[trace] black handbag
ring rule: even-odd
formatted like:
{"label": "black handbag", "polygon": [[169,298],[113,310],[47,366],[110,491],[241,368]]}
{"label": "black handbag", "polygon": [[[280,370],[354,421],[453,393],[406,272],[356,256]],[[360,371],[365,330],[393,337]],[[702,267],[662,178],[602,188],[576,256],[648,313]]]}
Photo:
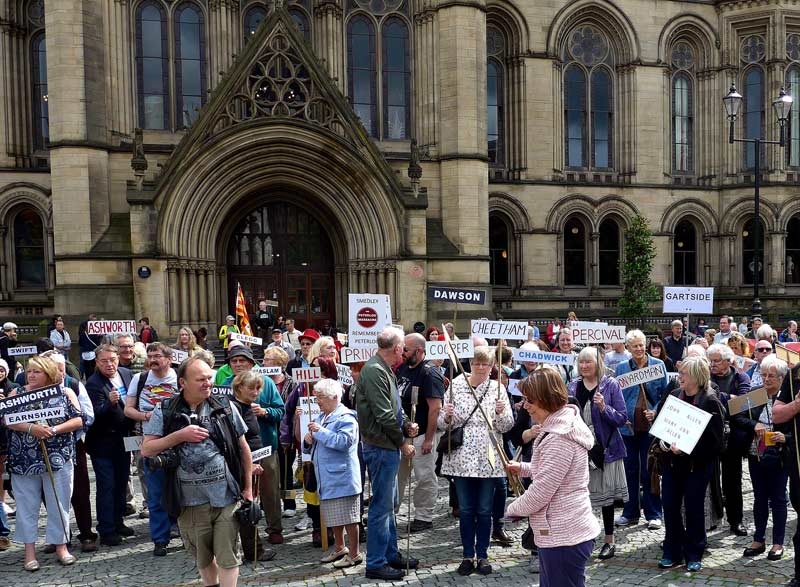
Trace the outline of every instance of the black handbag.
{"label": "black handbag", "polygon": [[468,417],[461,426],[450,428],[441,436],[436,448],[437,452],[442,453],[447,453],[448,449],[453,452],[458,449],[463,445],[464,437],[464,428],[476,411],[490,389],[488,387]]}
{"label": "black handbag", "polygon": [[314,465],[310,462],[306,462],[302,464],[303,472],[303,485],[305,490],[311,493],[315,493],[318,489],[318,485]]}

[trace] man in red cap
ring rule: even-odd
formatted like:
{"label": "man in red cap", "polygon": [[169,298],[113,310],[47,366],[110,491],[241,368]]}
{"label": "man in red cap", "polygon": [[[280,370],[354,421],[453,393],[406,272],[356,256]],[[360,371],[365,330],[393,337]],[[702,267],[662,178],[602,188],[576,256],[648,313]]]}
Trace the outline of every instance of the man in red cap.
{"label": "man in red cap", "polygon": [[287,369],[286,368],[287,373],[291,373],[294,368],[306,368],[310,366],[307,358],[312,346],[320,337],[319,333],[316,330],[308,328],[299,336],[300,348],[300,353],[295,355],[295,358],[288,362]]}

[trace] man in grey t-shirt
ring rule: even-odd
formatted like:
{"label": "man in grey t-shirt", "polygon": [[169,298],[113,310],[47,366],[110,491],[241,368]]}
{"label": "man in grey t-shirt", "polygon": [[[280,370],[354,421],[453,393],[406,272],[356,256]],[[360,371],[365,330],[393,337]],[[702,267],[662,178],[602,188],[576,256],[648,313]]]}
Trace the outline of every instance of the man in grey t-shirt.
{"label": "man in grey t-shirt", "polygon": [[[143,426],[144,439],[140,453],[148,459],[176,446],[180,458],[176,475],[180,486],[180,511],[179,524],[186,547],[194,555],[204,585],[236,585],[240,560],[238,553],[239,524],[235,516],[239,497],[252,502],[252,456],[244,437],[245,425],[237,409],[231,405],[230,415],[221,417],[229,419],[238,448],[242,478],[236,480],[216,442],[225,443],[225,438],[212,438],[211,406],[208,401],[213,383],[213,372],[200,357],[191,357],[180,366],[178,374],[178,382],[183,401],[188,407],[191,424],[165,435],[162,404],[156,405],[151,418]],[[177,417],[184,418],[185,412],[179,406]],[[219,422],[223,428],[226,422]]]}

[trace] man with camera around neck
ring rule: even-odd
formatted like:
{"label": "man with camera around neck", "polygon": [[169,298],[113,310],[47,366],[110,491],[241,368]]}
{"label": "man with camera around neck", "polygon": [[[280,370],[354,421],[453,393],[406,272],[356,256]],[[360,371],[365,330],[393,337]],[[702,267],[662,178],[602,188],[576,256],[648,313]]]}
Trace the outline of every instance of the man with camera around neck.
{"label": "man with camera around neck", "polygon": [[194,556],[204,585],[236,586],[238,580],[239,554],[239,523],[236,516],[240,498],[252,502],[252,455],[244,436],[246,427],[237,409],[225,397],[211,396],[213,372],[200,357],[191,357],[180,366],[178,374],[179,394],[157,405],[143,429],[145,435],[141,450],[143,456],[149,459],[159,459],[161,466],[166,472],[164,503],[170,514],[179,514],[179,526],[187,549]]}

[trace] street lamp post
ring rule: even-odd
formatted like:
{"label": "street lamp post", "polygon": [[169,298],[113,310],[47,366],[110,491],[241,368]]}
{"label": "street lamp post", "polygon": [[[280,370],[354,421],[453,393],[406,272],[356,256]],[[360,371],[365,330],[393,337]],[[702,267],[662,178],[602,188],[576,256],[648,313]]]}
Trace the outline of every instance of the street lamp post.
{"label": "street lamp post", "polygon": [[785,147],[785,126],[791,110],[793,99],[782,87],[779,96],[772,103],[773,107],[780,129],[780,137],[778,141],[767,140],[760,137],[752,138],[734,138],[734,127],[744,98],[738,93],[734,84],[732,84],[728,93],[723,99],[723,101],[729,122],[729,144],[738,142],[754,144],[754,171],[755,175],[754,188],[754,224],[753,293],[752,316],[760,316],[762,312],[762,306],[759,298],[760,266],[761,247],[760,242],[760,168],[761,146],[765,144],[774,144]]}

